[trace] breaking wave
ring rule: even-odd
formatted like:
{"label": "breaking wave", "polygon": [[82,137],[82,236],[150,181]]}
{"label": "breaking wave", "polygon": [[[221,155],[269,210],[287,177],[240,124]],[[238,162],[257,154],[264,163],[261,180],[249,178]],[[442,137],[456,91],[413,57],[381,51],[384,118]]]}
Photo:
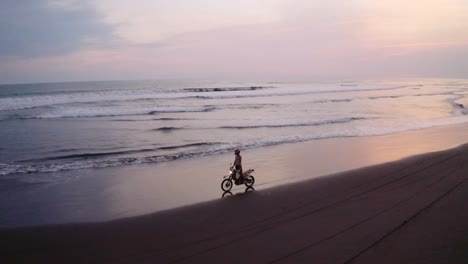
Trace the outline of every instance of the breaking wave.
{"label": "breaking wave", "polygon": [[[210,146],[215,145],[220,143],[214,142],[202,142],[200,143],[195,143],[179,145],[169,146],[165,146],[154,148],[147,148],[131,150],[120,151],[108,152],[102,152],[84,153],[74,154],[68,155],[54,156],[38,159],[29,160],[25,160],[19,161],[22,163],[28,162],[47,161],[59,160],[74,159],[86,159],[103,157],[123,155],[128,154],[132,154],[148,152],[154,152],[160,150],[173,150],[191,148],[189,147]],[[78,149],[66,149],[58,151],[56,152],[70,152]]]}

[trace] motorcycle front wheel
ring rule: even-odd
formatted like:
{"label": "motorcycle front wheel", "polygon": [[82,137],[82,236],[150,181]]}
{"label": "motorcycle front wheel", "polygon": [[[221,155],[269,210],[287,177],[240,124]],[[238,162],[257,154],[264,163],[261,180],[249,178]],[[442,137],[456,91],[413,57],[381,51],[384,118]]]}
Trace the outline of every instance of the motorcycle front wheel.
{"label": "motorcycle front wheel", "polygon": [[252,176],[248,176],[250,177],[245,178],[244,183],[247,187],[251,187],[253,186],[255,182],[255,178]]}
{"label": "motorcycle front wheel", "polygon": [[232,181],[229,179],[224,179],[221,184],[221,186],[222,190],[226,192],[230,191],[233,185]]}

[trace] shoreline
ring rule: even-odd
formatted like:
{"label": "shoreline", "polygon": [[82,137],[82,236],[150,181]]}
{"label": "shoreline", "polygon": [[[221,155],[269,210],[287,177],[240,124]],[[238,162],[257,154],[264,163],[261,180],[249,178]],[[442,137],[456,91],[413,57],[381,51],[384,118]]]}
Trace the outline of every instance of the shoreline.
{"label": "shoreline", "polygon": [[[70,177],[71,181],[65,184],[22,186],[11,192],[0,192],[0,197],[3,202],[0,206],[0,210],[6,212],[0,224],[0,228],[86,222],[103,222],[121,218],[137,216],[219,199],[224,196],[220,186],[221,180],[233,158],[232,154],[224,154],[214,157],[204,157],[170,162],[162,164],[146,164],[124,167],[65,172],[59,177]],[[464,124],[371,137],[338,138],[274,146],[243,151],[245,169],[254,168],[256,180],[255,189],[259,191],[304,180],[326,177],[333,174],[397,160],[407,157],[452,148],[468,142],[468,124]],[[243,193],[245,188],[235,186],[232,191],[233,195]]]}
{"label": "shoreline", "polygon": [[[274,187],[235,195],[231,197],[163,211],[151,214],[100,223],[69,224],[5,229],[0,229],[3,238],[0,245],[5,251],[5,257],[8,262],[89,263],[103,263],[114,262],[125,263],[146,262],[169,263],[203,263],[215,259],[222,259],[224,263],[292,263],[316,261],[322,263],[466,263],[468,256],[466,249],[468,238],[468,212],[463,209],[468,201],[468,143],[456,148],[414,156],[399,160]],[[247,256],[243,253],[247,249],[253,249]]]}

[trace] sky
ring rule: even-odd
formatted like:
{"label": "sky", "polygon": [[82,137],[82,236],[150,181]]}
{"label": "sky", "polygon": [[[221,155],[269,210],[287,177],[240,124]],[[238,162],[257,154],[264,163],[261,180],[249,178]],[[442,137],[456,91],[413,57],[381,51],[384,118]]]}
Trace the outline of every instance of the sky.
{"label": "sky", "polygon": [[180,78],[271,80],[329,78],[396,78],[405,77],[468,78],[468,0],[234,0],[5,0],[0,0],[0,83],[14,83],[101,80]]}

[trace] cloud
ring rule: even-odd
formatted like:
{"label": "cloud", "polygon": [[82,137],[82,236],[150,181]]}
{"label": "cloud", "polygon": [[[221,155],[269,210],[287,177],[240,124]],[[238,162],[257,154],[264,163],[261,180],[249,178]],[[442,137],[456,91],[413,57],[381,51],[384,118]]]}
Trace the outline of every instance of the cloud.
{"label": "cloud", "polygon": [[[379,2],[362,0],[339,2],[333,1],[279,0],[263,1],[257,0],[234,2],[210,0],[191,1],[141,0],[137,5],[130,1],[120,0],[97,0],[86,2],[75,0],[39,0],[26,4],[22,1],[0,2],[0,28],[3,42],[0,48],[0,55],[21,55],[0,59],[0,82],[9,82],[61,80],[122,79],[173,77],[210,77],[271,78],[313,76],[363,77],[426,76],[467,77],[468,26],[467,4],[462,4],[463,0],[449,0],[442,2],[434,0],[410,2],[399,0],[383,0]],[[20,27],[28,29],[27,34],[21,35]],[[5,30],[4,18],[8,22]],[[15,37],[6,40],[4,36]]]}
{"label": "cloud", "polygon": [[279,0],[262,1],[254,0],[220,1],[218,0],[179,0],[175,1],[161,0],[139,0],[137,5],[133,1],[123,0],[95,0],[95,7],[103,13],[106,21],[118,25],[117,34],[128,42],[136,44],[164,41],[166,39],[182,33],[203,31],[238,25],[244,25],[262,23],[268,23],[278,19],[273,3]]}
{"label": "cloud", "polygon": [[13,0],[4,0],[0,2],[0,33],[1,39],[0,52],[0,56],[34,57],[62,55],[70,53],[85,48],[94,47],[103,47],[111,45],[117,40],[113,33],[115,28],[112,25],[105,23],[100,15],[87,1],[57,0],[52,1],[40,0],[25,0],[21,1]]}

